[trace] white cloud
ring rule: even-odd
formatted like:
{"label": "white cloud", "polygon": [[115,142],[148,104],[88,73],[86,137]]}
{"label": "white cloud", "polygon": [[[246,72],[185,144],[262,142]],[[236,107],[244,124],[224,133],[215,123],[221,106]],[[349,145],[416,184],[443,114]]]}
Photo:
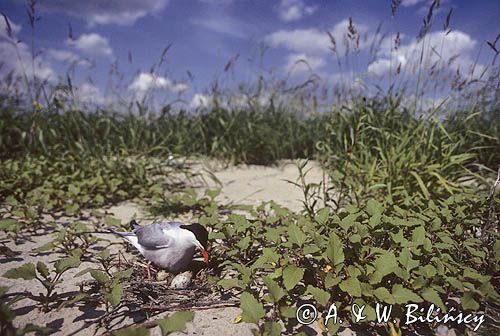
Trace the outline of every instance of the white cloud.
{"label": "white cloud", "polygon": [[49,49],[46,52],[49,56],[55,60],[66,63],[70,64],[74,64],[88,67],[88,66],[92,65],[90,61],[86,59],[82,59],[81,57],[76,54],[72,52],[67,50]]}
{"label": "white cloud", "polygon": [[140,73],[133,81],[129,86],[129,90],[134,91],[139,94],[143,94],[150,90],[167,90],[176,93],[180,93],[189,89],[188,85],[184,83],[174,83],[169,79],[161,76],[157,76],[153,74],[149,73]]}
{"label": "white cloud", "polygon": [[[0,20],[0,58],[2,65],[0,68],[0,82],[4,82],[9,76],[19,91],[26,91],[26,78],[32,84],[33,80],[42,81],[56,81],[56,74],[42,55],[38,55],[33,58],[30,47],[25,42],[19,42],[16,34],[21,30],[21,26],[8,19],[12,30],[12,38],[9,37],[5,29],[7,25],[3,17]],[[8,87],[5,82],[1,86],[2,90]]]}
{"label": "white cloud", "polygon": [[[425,38],[424,51],[424,66],[428,67],[437,62],[441,63],[441,68],[449,68],[454,71],[459,68],[464,72],[468,71],[473,64],[473,58],[471,54],[475,49],[477,42],[464,32],[454,30],[447,35],[442,31],[429,33]],[[382,57],[371,63],[368,67],[368,72],[378,75],[382,75],[389,72],[392,68],[394,70],[401,64],[402,69],[406,66],[412,66],[420,62],[420,56],[424,40],[418,41],[415,39],[407,44],[403,44],[396,50],[391,51],[390,44],[386,44],[384,49],[381,51]],[[478,65],[475,72],[479,73],[483,69],[482,65]],[[391,56],[393,60],[391,65]]]}
{"label": "white cloud", "polygon": [[308,51],[313,52],[322,52],[320,53],[328,52],[329,48],[329,40],[328,35],[324,32],[314,28],[309,29],[280,30],[266,36],[264,40],[272,46],[275,47],[283,47],[291,51],[300,52]]}
{"label": "white cloud", "polygon": [[[314,28],[310,28],[308,29],[280,30],[265,36],[264,41],[271,45],[273,47],[282,47],[295,52],[304,53],[326,53],[330,52],[331,42],[326,30],[324,31]],[[348,20],[344,19],[336,24],[329,32],[335,38],[338,52],[341,54],[345,51],[345,47],[343,42],[346,36],[348,24]],[[354,24],[357,30],[360,35],[368,31],[367,27],[362,24]],[[362,41],[360,41],[360,49],[366,48],[366,44]]]}
{"label": "white cloud", "polygon": [[317,10],[318,6],[307,6],[303,0],[281,0],[277,10],[279,16],[281,20],[288,22],[302,19],[305,16],[311,15]]}
{"label": "white cloud", "polygon": [[194,109],[203,108],[207,108],[211,106],[213,101],[213,97],[209,95],[198,93],[196,93],[192,98],[190,104],[189,103],[190,108]]}
{"label": "white cloud", "polygon": [[89,34],[82,34],[77,40],[68,39],[67,42],[68,45],[89,55],[100,56],[108,56],[108,57],[113,55],[113,51],[109,44],[108,39],[96,33],[91,33]]}
{"label": "white cloud", "polygon": [[102,105],[105,101],[105,100],[101,92],[97,87],[90,83],[83,83],[74,89],[75,98],[80,102],[84,104],[98,105]]}
{"label": "white cloud", "polygon": [[413,6],[420,3],[426,1],[424,0],[403,0],[401,4],[402,6],[407,7]]}
{"label": "white cloud", "polygon": [[247,34],[241,23],[230,18],[225,16],[221,17],[208,17],[191,19],[190,22],[195,25],[212,31],[218,33],[227,35],[239,38],[243,38],[247,36]]}
{"label": "white cloud", "polygon": [[292,54],[288,55],[287,60],[285,67],[285,71],[289,71],[296,75],[306,73],[315,72],[320,68],[325,65],[325,61],[323,58],[315,56],[309,56],[303,53],[298,54]]}
{"label": "white cloud", "polygon": [[8,38],[8,27],[6,19],[7,20],[8,20],[10,27],[12,36],[13,35],[15,35],[20,32],[21,28],[21,26],[11,21],[10,18],[2,16],[1,18],[0,16],[0,37]]}
{"label": "white cloud", "polygon": [[109,0],[105,1],[99,0],[71,1],[51,0],[40,1],[39,5],[42,10],[50,12],[60,12],[83,19],[90,25],[102,25],[109,24],[128,25],[133,24],[139,19],[151,14],[156,14],[163,10],[168,4],[170,0]]}

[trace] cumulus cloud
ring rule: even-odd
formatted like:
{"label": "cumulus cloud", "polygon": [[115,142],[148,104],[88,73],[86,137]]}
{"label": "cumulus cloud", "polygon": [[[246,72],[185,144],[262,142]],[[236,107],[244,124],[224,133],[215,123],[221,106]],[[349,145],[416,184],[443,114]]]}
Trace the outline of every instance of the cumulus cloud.
{"label": "cumulus cloud", "polygon": [[[331,42],[326,30],[324,31],[314,28],[307,29],[280,30],[265,36],[264,41],[273,47],[281,47],[295,52],[310,53],[326,53],[330,52]],[[338,52],[343,53],[345,49],[344,42],[346,36],[348,24],[348,20],[344,19],[327,31],[335,38]],[[365,25],[354,23],[359,34],[364,34],[368,30]],[[361,40],[360,49],[365,47]]]}
{"label": "cumulus cloud", "polygon": [[425,1],[426,0],[402,0],[402,1],[401,5],[405,7],[408,7],[416,5]]}
{"label": "cumulus cloud", "polygon": [[76,49],[81,51],[86,54],[96,56],[105,56],[109,57],[113,55],[113,51],[110,45],[108,39],[96,33],[91,33],[89,34],[83,34],[78,38],[76,40],[70,39],[67,40],[67,44],[72,47]]}
{"label": "cumulus cloud", "polygon": [[309,29],[280,30],[266,36],[264,40],[272,46],[275,47],[282,47],[292,51],[299,52],[309,51],[312,52],[328,52],[329,42],[328,35],[324,32],[314,28]]}
{"label": "cumulus cloud", "polygon": [[[425,38],[424,61],[424,66],[431,66],[438,62],[442,68],[448,68],[454,71],[458,68],[465,72],[474,64],[473,58],[471,54],[478,42],[466,33],[459,31],[453,31],[448,34],[442,31],[429,33]],[[402,44],[397,50],[392,50],[388,44],[382,51],[382,57],[371,63],[368,67],[368,72],[378,75],[383,75],[396,68],[401,64],[402,69],[406,66],[411,66],[419,63],[423,40],[418,42],[416,38],[406,44]],[[480,65],[474,70],[479,73],[484,68]]]}
{"label": "cumulus cloud", "polygon": [[57,61],[59,61],[65,63],[79,65],[87,67],[91,65],[90,61],[82,58],[76,54],[70,51],[66,50],[52,49],[48,49],[46,52],[48,56]]}
{"label": "cumulus cloud", "polygon": [[303,0],[281,0],[281,1],[277,9],[279,18],[286,22],[299,20],[306,16],[311,15],[317,10],[318,6],[307,6]]}
{"label": "cumulus cloud", "polygon": [[196,93],[192,98],[190,103],[189,106],[194,109],[202,108],[206,108],[210,106],[211,106],[213,98],[209,95],[204,94],[200,93]]}
{"label": "cumulus cloud", "polygon": [[217,33],[223,34],[238,38],[244,38],[247,34],[243,26],[243,24],[228,17],[205,17],[201,18],[194,18],[190,20],[190,23]]}
{"label": "cumulus cloud", "polygon": [[52,0],[40,1],[39,5],[42,10],[50,12],[60,12],[83,19],[91,26],[96,25],[114,24],[123,25],[129,25],[133,24],[139,19],[151,14],[155,14],[165,9],[170,0],[109,0],[105,1],[99,0],[74,1]]}
{"label": "cumulus cloud", "polygon": [[10,35],[15,35],[19,33],[21,29],[21,26],[11,21],[8,17],[4,16],[0,18],[0,37],[7,38],[9,34],[8,29],[9,31],[9,25],[11,30]]}
{"label": "cumulus cloud", "polygon": [[33,58],[30,47],[25,42],[19,42],[16,34],[21,30],[21,26],[8,19],[11,29],[11,36],[6,32],[7,24],[3,16],[0,20],[0,58],[2,65],[0,68],[0,82],[4,82],[1,86],[2,90],[7,89],[7,82],[10,82],[17,87],[18,91],[22,91],[26,90],[25,84],[27,79],[31,84],[35,78],[37,82],[42,81],[55,81],[56,75],[50,65],[42,55],[38,55]]}
{"label": "cumulus cloud", "polygon": [[140,73],[133,81],[129,86],[128,89],[135,92],[139,94],[144,94],[150,90],[167,90],[176,93],[180,93],[189,89],[188,85],[184,83],[174,83],[169,79],[161,76],[157,76],[153,74],[149,73]]}

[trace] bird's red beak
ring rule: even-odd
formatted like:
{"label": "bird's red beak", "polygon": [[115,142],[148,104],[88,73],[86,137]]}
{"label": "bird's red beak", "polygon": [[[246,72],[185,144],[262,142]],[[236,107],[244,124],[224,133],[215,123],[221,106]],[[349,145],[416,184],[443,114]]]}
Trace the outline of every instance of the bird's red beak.
{"label": "bird's red beak", "polygon": [[209,258],[208,252],[202,247],[200,246],[199,248],[201,253],[202,253],[204,260],[205,263],[208,264]]}

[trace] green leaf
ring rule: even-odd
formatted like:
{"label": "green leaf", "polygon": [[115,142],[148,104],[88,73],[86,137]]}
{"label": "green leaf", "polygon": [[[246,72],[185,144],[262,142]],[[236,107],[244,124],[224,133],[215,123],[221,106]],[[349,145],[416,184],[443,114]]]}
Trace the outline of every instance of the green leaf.
{"label": "green leaf", "polygon": [[114,281],[118,281],[124,279],[129,279],[133,272],[133,268],[132,267],[122,271],[118,271],[112,274],[113,279]]}
{"label": "green leaf", "polygon": [[359,280],[355,277],[350,277],[350,278],[341,282],[340,282],[339,286],[341,290],[350,295],[350,296],[359,297],[361,296],[361,288]]}
{"label": "green leaf", "polygon": [[392,287],[392,294],[396,302],[396,304],[404,304],[409,302],[414,303],[418,303],[423,301],[421,297],[416,294],[412,291],[403,287],[402,285],[398,284],[397,284]]}
{"label": "green leaf", "polygon": [[287,291],[289,291],[292,289],[302,280],[304,273],[305,270],[294,265],[291,265],[286,267],[283,271],[283,283]]}
{"label": "green leaf", "polygon": [[263,281],[267,287],[269,291],[270,296],[273,303],[277,303],[285,294],[285,292],[273,279],[268,276],[262,278]]}
{"label": "green leaf", "polygon": [[150,332],[147,328],[143,327],[127,327],[129,328],[122,329],[113,334],[119,336],[149,336]]}
{"label": "green leaf", "polygon": [[328,220],[330,213],[330,208],[326,207],[317,212],[315,219],[319,224],[323,224]]}
{"label": "green leaf", "polygon": [[105,290],[101,291],[101,292],[105,298],[111,305],[115,307],[120,303],[123,293],[123,288],[122,284],[119,283],[114,285],[111,291],[112,292],[103,291]]}
{"label": "green leaf", "polygon": [[315,287],[311,285],[308,285],[307,288],[306,292],[312,294],[317,303],[322,306],[326,306],[328,303],[331,297],[330,293],[327,292],[322,289]]}
{"label": "green leaf", "polygon": [[235,287],[240,288],[241,288],[241,283],[239,279],[222,279],[216,283],[220,286],[225,290],[227,290]]}
{"label": "green leaf", "polygon": [[375,272],[370,279],[370,283],[373,284],[379,283],[383,277],[393,272],[397,271],[398,267],[397,261],[395,256],[393,252],[385,252],[376,259],[374,263]]}
{"label": "green leaf", "polygon": [[80,259],[77,257],[68,257],[70,258],[66,258],[58,260],[55,264],[55,269],[56,273],[62,273],[72,268],[77,268],[80,264]]}
{"label": "green leaf", "polygon": [[51,241],[39,247],[34,250],[36,252],[43,252],[51,250],[55,247],[58,246],[52,241]]}
{"label": "green leaf", "polygon": [[395,300],[392,294],[384,287],[379,287],[373,291],[373,293],[375,296],[377,298],[387,303],[392,305],[395,304]]}
{"label": "green leaf", "polygon": [[412,234],[412,240],[413,242],[419,244],[416,246],[424,244],[424,241],[426,237],[426,232],[424,227],[423,226],[419,226],[415,228]]}
{"label": "green leaf", "polygon": [[438,293],[432,288],[428,287],[429,288],[426,288],[420,293],[423,299],[429,302],[434,304],[438,307],[443,311],[446,311],[446,308]]}
{"label": "green leaf", "polygon": [[0,219],[0,230],[11,231],[15,231],[15,229],[19,227],[20,223],[16,220],[14,219],[9,218],[5,219]]}
{"label": "green leaf", "polygon": [[253,295],[247,292],[243,292],[240,298],[240,307],[243,311],[242,316],[243,321],[250,323],[258,325],[260,320],[265,316],[265,311],[263,305],[257,301]]}
{"label": "green leaf", "polygon": [[380,215],[383,211],[384,209],[382,204],[377,201],[373,199],[371,199],[367,202],[366,206],[366,210],[370,216]]}
{"label": "green leaf", "polygon": [[93,278],[99,283],[102,285],[108,282],[109,278],[104,272],[96,270],[91,270],[90,273]]}
{"label": "green leaf", "polygon": [[99,253],[100,258],[103,260],[108,260],[110,256],[110,251],[109,249],[105,249]]}
{"label": "green leaf", "polygon": [[340,264],[344,262],[345,258],[342,243],[339,238],[335,233],[332,233],[329,240],[326,251],[327,257],[329,259],[333,266],[339,265]]}
{"label": "green leaf", "polygon": [[281,334],[281,327],[279,323],[270,321],[268,321],[263,324],[264,329],[264,336],[280,336]]}
{"label": "green leaf", "polygon": [[21,278],[25,280],[30,280],[35,279],[36,275],[35,265],[32,263],[27,263],[19,267],[11,269],[4,273],[3,277],[11,279],[17,279]]}
{"label": "green leaf", "polygon": [[289,240],[293,243],[297,244],[301,248],[306,239],[306,236],[300,228],[295,224],[291,224],[290,226],[289,224],[288,230]]}
{"label": "green leaf", "polygon": [[47,278],[49,275],[49,271],[47,267],[43,262],[39,261],[38,260],[36,267],[37,271],[45,278]]}
{"label": "green leaf", "polygon": [[74,297],[67,301],[63,301],[59,306],[58,309],[60,309],[68,305],[71,305],[79,301],[81,301],[89,296],[87,293],[81,293],[81,292],[77,294]]}
{"label": "green leaf", "polygon": [[158,324],[161,330],[163,336],[168,335],[174,332],[181,332],[185,331],[186,327],[186,323],[192,321],[194,317],[194,313],[187,311],[180,311],[182,312],[177,312],[161,320]]}
{"label": "green leaf", "polygon": [[465,292],[461,299],[461,304],[464,310],[472,310],[474,311],[479,309],[480,307],[479,303],[474,299],[473,294],[472,292],[469,291]]}

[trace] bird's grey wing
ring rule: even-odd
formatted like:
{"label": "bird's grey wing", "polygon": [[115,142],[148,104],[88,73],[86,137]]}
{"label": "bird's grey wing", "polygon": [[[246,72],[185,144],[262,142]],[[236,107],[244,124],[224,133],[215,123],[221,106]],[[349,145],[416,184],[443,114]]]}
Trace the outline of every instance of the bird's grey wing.
{"label": "bird's grey wing", "polygon": [[174,229],[180,225],[180,223],[170,222],[165,222],[161,223],[156,223],[141,227],[135,230],[134,231],[138,239],[138,243],[142,246],[149,249],[156,249],[170,247],[173,243],[173,239],[171,235],[166,234],[167,231]]}

